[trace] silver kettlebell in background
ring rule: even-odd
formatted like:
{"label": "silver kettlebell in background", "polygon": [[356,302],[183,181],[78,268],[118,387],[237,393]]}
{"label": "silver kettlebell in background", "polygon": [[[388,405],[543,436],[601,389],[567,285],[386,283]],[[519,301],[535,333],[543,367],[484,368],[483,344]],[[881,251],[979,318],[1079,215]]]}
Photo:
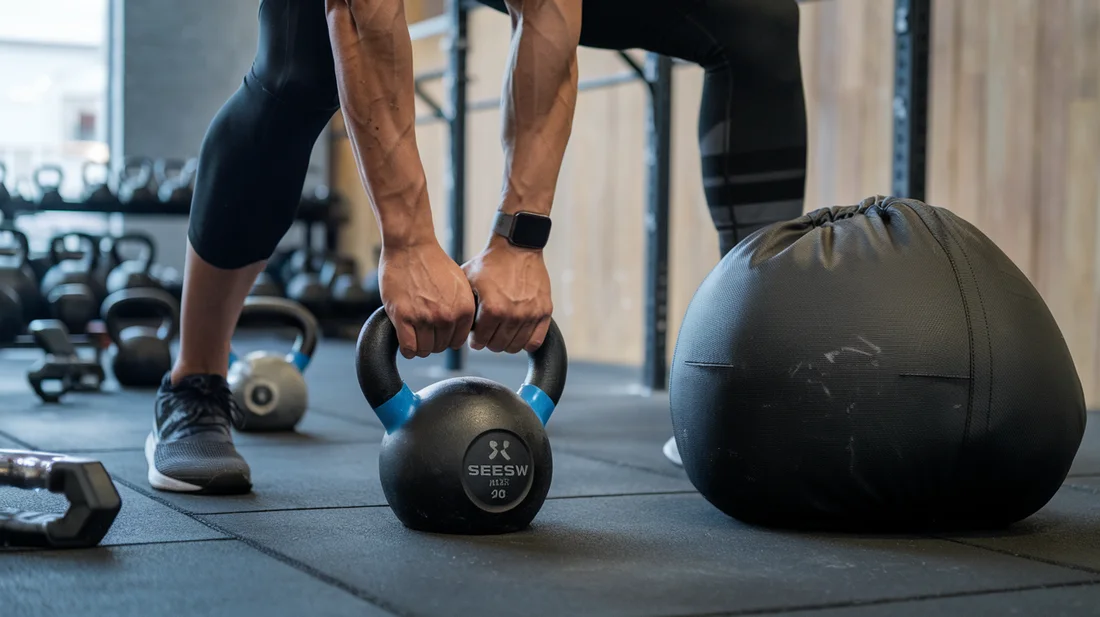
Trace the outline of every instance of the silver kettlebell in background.
{"label": "silver kettlebell in background", "polygon": [[295,328],[298,334],[290,352],[254,351],[242,357],[231,351],[227,380],[242,413],[236,424],[238,430],[249,432],[292,431],[301,420],[308,406],[308,395],[303,373],[310,361],[317,344],[319,327],[316,318],[299,303],[284,298],[255,296],[247,298],[237,326],[252,324],[269,328],[283,325]]}

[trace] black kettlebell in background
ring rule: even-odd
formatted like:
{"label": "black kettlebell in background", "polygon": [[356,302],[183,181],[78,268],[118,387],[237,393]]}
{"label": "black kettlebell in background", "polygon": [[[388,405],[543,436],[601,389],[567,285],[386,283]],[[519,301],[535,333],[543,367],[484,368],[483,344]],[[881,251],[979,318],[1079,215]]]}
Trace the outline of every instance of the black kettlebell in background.
{"label": "black kettlebell in background", "polygon": [[[83,203],[90,204],[102,205],[117,203],[117,198],[111,190],[109,184],[110,171],[108,164],[91,161],[85,161],[82,166],[82,180],[84,187],[82,194]],[[97,173],[103,177],[97,179]]]}
{"label": "black kettlebell in background", "polygon": [[[162,290],[151,288],[136,288],[118,291],[108,296],[101,307],[101,311],[108,335],[114,346],[114,356],[112,360],[112,370],[119,384],[126,387],[150,388],[159,386],[164,375],[171,370],[172,361],[170,343],[178,332],[179,316],[179,304],[174,297]],[[158,319],[161,323],[154,327],[147,323]]]}
{"label": "black kettlebell in background", "polygon": [[364,324],[356,345],[356,371],[361,390],[385,428],[379,460],[380,481],[392,511],[408,528],[436,533],[489,534],[513,532],[527,527],[538,513],[548,493],[552,478],[552,454],[544,427],[563,393],[567,371],[567,354],[563,337],[552,320],[544,344],[530,356],[527,379],[517,392],[484,378],[466,377],[447,379],[413,394],[397,370],[398,337],[395,329],[384,309],[377,310]]}
{"label": "black kettlebell in background", "polygon": [[[112,293],[125,289],[148,287],[160,287],[151,272],[152,265],[155,258],[155,244],[153,239],[146,234],[138,233],[128,233],[116,237],[112,240],[110,248],[110,262],[117,264],[111,270],[106,279],[106,293]],[[127,245],[135,245],[143,248],[141,256],[136,258],[127,258],[123,257],[120,247]]]}
{"label": "black kettlebell in background", "polygon": [[158,195],[161,202],[179,205],[190,205],[193,194],[193,183],[198,163],[197,159],[192,158],[185,162],[177,159],[158,159],[154,165],[154,174],[159,187]]}
{"label": "black kettlebell in background", "polygon": [[242,413],[234,425],[241,431],[291,431],[300,422],[308,407],[308,395],[303,373],[310,362],[318,340],[319,326],[315,318],[302,305],[290,300],[271,297],[251,297],[246,299],[238,323],[243,325],[249,321],[260,320],[267,327],[273,322],[294,327],[298,334],[289,353],[255,351],[241,357],[231,352],[227,381]]}
{"label": "black kettlebell in background", "polygon": [[322,280],[314,259],[305,259],[302,270],[297,272],[288,282],[286,288],[286,296],[302,304],[319,319],[323,319],[327,317],[329,290]]}
{"label": "black kettlebell in background", "polygon": [[19,301],[22,318],[22,322],[26,324],[39,317],[42,309],[40,292],[29,260],[29,242],[27,236],[22,232],[15,229],[8,228],[0,230],[0,236],[7,235],[11,237],[11,247],[4,250],[5,255],[4,263],[0,263],[0,287],[7,288],[12,292]]}
{"label": "black kettlebell in background", "polygon": [[[53,317],[62,321],[72,333],[83,333],[88,322],[96,319],[99,306],[105,292],[95,273],[99,261],[98,238],[85,233],[74,233],[58,235],[51,239],[49,246],[50,267],[41,278],[40,291],[46,299]],[[77,238],[80,248],[71,252],[65,247],[69,238]]]}
{"label": "black kettlebell in background", "polygon": [[59,192],[64,179],[64,173],[61,167],[57,165],[47,164],[39,167],[33,173],[32,180],[37,190],[39,206],[47,208],[60,206],[64,204],[64,199]]}
{"label": "black kettlebell in background", "polygon": [[152,161],[146,157],[132,156],[124,158],[124,163],[119,173],[118,190],[118,196],[121,203],[128,204],[133,202],[146,203],[158,201],[157,190],[154,183],[154,166]]}

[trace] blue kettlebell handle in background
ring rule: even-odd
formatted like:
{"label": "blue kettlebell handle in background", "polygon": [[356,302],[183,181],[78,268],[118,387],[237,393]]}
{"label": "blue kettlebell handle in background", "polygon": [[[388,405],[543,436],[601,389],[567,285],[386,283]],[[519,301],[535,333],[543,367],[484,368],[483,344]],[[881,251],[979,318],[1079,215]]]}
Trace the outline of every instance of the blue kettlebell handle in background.
{"label": "blue kettlebell handle in background", "polygon": [[[403,381],[396,366],[399,342],[396,330],[383,307],[378,309],[364,324],[356,344],[356,370],[361,390],[389,434],[397,430],[411,417],[419,402],[419,398]],[[517,392],[545,426],[556,407],[564,390],[568,364],[566,345],[557,325],[552,319],[543,346],[529,355],[527,377]]]}
{"label": "blue kettlebell handle in background", "polygon": [[[290,352],[286,356],[286,361],[302,372],[308,367],[317,344],[319,328],[316,318],[300,303],[284,298],[261,296],[254,296],[247,298],[238,321],[238,325],[249,319],[264,318],[275,318],[297,328],[298,334]],[[231,367],[239,360],[239,356],[231,348],[229,356],[229,366]]]}

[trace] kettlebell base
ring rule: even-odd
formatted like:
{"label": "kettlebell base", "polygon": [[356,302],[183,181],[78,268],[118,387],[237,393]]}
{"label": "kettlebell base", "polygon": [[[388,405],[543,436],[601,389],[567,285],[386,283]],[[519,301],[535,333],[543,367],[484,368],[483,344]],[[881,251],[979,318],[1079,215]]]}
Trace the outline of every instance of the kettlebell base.
{"label": "kettlebell base", "polygon": [[405,519],[397,517],[406,528],[417,532],[450,535],[501,535],[523,531],[530,527],[533,518],[504,522],[499,524],[482,521],[477,522],[454,520],[444,521],[415,518]]}

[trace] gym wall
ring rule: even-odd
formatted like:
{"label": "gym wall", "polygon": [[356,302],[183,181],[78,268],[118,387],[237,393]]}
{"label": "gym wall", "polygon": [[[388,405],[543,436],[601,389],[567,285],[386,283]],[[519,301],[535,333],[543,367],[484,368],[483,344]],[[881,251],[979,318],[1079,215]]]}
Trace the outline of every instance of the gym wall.
{"label": "gym wall", "polygon": [[[1008,8],[1002,0],[936,0],[934,10],[928,202],[953,209],[991,235],[1041,290],[1069,341],[1091,406],[1100,405],[1100,217],[1100,0],[1015,0]],[[645,95],[640,84],[580,94],[574,132],[561,175],[554,211],[555,233],[546,255],[553,279],[557,319],[569,341],[571,357],[634,364],[642,360],[644,167],[643,162]],[[807,208],[856,202],[864,196],[889,193],[893,83],[893,3],[880,0],[822,0],[802,4],[802,53],[811,128],[811,153]],[[697,68],[679,67],[674,75],[670,333],[674,336],[693,291],[717,260],[717,246],[700,187],[695,128],[702,76]],[[467,255],[482,246],[499,191],[502,168],[498,112],[479,112],[469,119]],[[509,35],[506,17],[481,9],[470,16],[470,99],[498,96]],[[377,239],[372,215],[358,182],[345,139],[334,140],[334,183],[357,207],[343,244],[367,264],[374,265],[366,237]],[[439,237],[447,237],[444,183],[446,140],[442,124],[418,127],[419,144],[429,178]],[[581,50],[581,78],[622,71],[622,66],[610,51]],[[445,61],[439,37],[414,43],[418,71],[440,68]],[[409,1],[410,22],[437,11]],[[432,90],[442,99],[438,82]]]}
{"label": "gym wall", "polygon": [[[111,149],[115,165],[128,155],[187,158],[196,156],[208,125],[225,101],[239,86],[255,55],[258,27],[256,1],[194,0],[112,0],[113,44],[111,61],[112,121]],[[158,262],[181,269],[186,245],[186,219],[181,217],[143,217],[126,215],[123,227],[152,234],[158,245]],[[328,134],[317,141],[307,182],[307,189],[328,182]],[[296,240],[296,229],[288,237]]]}

